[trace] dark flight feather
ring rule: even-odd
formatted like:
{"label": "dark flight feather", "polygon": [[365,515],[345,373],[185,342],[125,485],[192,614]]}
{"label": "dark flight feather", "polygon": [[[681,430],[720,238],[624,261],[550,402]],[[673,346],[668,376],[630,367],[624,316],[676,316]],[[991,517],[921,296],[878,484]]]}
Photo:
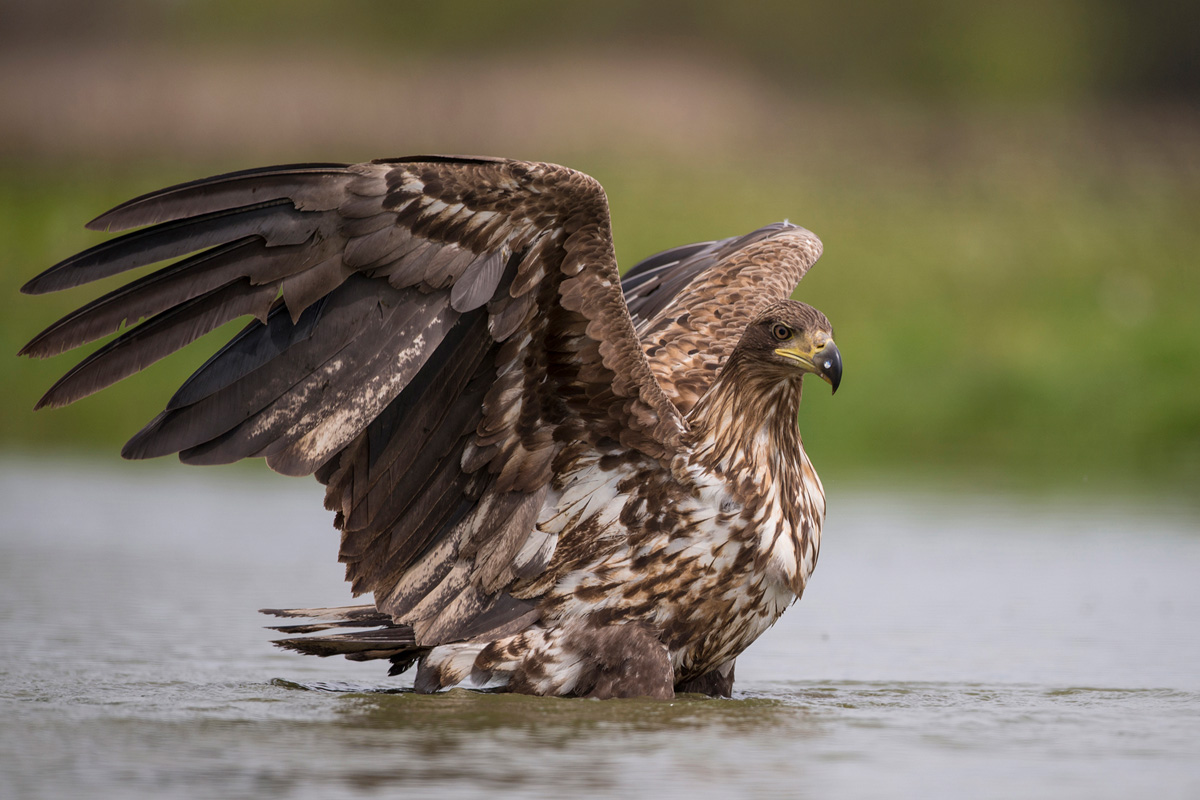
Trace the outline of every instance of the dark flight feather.
{"label": "dark flight feather", "polygon": [[[284,305],[278,300],[269,314],[265,325],[256,321],[249,324],[191,375],[167,403],[168,411],[192,405],[241,379],[312,337],[318,322],[342,314],[353,314],[356,310],[353,303],[345,299],[345,293],[331,293],[319,302],[308,307],[297,321],[292,321]],[[351,324],[344,322],[337,326],[342,332],[342,337],[324,336],[313,345],[322,349],[316,352],[331,353],[345,344],[356,332]],[[300,363],[310,362],[317,357],[312,351],[295,351],[294,358]],[[360,297],[359,303],[371,302],[366,297]]]}
{"label": "dark flight feather", "polygon": [[298,247],[267,248],[259,238],[242,239],[204,251],[123,286],[84,306],[55,323],[32,340],[19,354],[42,358],[56,355],[115,332],[124,324],[129,325],[226,285],[237,278],[254,275],[260,284],[282,278],[303,267],[303,249]]}
{"label": "dark flight feather", "polygon": [[151,318],[97,350],[65,375],[40,399],[35,408],[62,406],[87,396],[139,371],[174,352],[229,321],[248,315],[265,318],[275,296],[272,287],[250,287],[244,278],[198,297],[188,300]]}
{"label": "dark flight feather", "polygon": [[249,169],[189,182],[145,194],[119,205],[86,224],[89,230],[117,231],[224,211],[250,202],[269,203],[286,199],[303,210],[328,210],[328,199],[339,196],[330,189],[330,179],[336,184],[344,178],[348,165],[333,163],[313,163]]}
{"label": "dark flight feather", "polygon": [[27,294],[41,294],[70,288],[112,276],[128,270],[176,257],[211,246],[224,244],[246,236],[260,236],[270,245],[292,245],[302,243],[315,233],[317,220],[291,208],[286,199],[215,212],[183,220],[174,220],[124,235],[89,249],[50,268],[24,285],[20,291]]}

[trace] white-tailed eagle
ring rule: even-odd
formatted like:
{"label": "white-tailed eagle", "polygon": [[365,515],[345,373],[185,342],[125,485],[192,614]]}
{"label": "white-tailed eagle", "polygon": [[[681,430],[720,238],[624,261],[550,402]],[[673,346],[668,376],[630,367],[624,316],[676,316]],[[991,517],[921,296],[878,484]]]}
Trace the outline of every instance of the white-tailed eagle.
{"label": "white-tailed eagle", "polygon": [[373,605],[268,611],[316,621],[279,627],[291,636],[279,644],[305,653],[391,660],[394,674],[416,665],[419,692],[461,685],[546,695],[669,697],[682,690],[729,694],[734,660],[801,595],[817,560],[825,506],[823,488],[803,448],[796,421],[803,375],[813,372],[837,388],[843,366],[825,315],[788,297],[822,251],[814,234],[786,222],[769,225],[738,238],[688,245],[651,257],[619,277],[605,193],[595,179],[560,166],[489,158],[417,157],[358,164],[303,164],[242,171],[164,189],[124,203],[88,224],[95,230],[135,230],[74,255],[31,280],[22,291],[39,295],[182,257],[93,301],[37,335],[21,353],[44,358],[126,329],[59,379],[38,404],[58,407],[99,391],[239,316],[256,318],[202,366],[122,451],[127,459],[176,454],[187,464],[219,464],[258,456],[284,475],[316,475],[341,532],[340,556],[355,594],[372,593]]}

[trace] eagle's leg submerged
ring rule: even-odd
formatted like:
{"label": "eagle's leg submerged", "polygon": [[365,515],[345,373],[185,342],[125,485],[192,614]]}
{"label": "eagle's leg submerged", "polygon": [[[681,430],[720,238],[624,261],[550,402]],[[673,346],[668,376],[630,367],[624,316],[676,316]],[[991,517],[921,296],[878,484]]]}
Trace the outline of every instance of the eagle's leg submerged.
{"label": "eagle's leg submerged", "polygon": [[713,697],[721,697],[728,698],[732,696],[732,690],[734,679],[735,659],[732,659],[707,673],[698,677],[680,683],[675,686],[675,693],[690,693],[703,694]]}

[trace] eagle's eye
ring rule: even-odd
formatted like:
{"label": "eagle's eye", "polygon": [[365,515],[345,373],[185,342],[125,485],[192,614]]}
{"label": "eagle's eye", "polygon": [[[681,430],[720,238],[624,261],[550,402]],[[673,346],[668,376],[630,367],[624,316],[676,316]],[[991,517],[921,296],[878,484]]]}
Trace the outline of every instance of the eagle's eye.
{"label": "eagle's eye", "polygon": [[781,323],[775,323],[772,327],[771,331],[773,336],[780,341],[786,340],[791,337],[792,331],[785,325]]}

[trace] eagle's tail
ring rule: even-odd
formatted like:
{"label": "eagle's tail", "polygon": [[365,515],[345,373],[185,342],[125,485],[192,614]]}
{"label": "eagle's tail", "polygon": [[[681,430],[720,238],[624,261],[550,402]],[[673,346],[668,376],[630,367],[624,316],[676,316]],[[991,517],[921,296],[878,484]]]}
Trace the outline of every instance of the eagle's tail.
{"label": "eagle's tail", "polygon": [[[409,626],[395,623],[390,616],[377,610],[374,604],[331,608],[261,609],[260,613],[289,618],[303,618],[313,620],[309,623],[271,626],[272,630],[303,636],[276,640],[275,644],[283,648],[318,656],[343,655],[348,659],[358,661],[385,659],[391,660],[390,675],[399,675],[429,650],[416,645],[413,629]],[[326,631],[340,631],[348,628],[370,630],[354,630],[317,636],[302,635]]]}

